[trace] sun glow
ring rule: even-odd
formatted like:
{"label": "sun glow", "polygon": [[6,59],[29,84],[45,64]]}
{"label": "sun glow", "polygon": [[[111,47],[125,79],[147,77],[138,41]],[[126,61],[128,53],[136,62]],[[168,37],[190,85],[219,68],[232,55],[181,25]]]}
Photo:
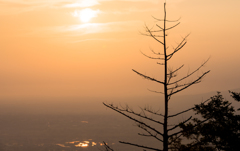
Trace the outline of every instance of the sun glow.
{"label": "sun glow", "polygon": [[97,17],[97,16],[100,11],[98,10],[93,10],[89,8],[87,8],[80,10],[81,11],[77,10],[73,13],[74,18],[75,17],[79,17],[80,20],[84,23],[86,23],[90,21],[93,17]]}
{"label": "sun glow", "polygon": [[63,5],[66,7],[88,7],[92,6],[97,5],[99,4],[98,0],[81,0],[81,1],[74,3]]}

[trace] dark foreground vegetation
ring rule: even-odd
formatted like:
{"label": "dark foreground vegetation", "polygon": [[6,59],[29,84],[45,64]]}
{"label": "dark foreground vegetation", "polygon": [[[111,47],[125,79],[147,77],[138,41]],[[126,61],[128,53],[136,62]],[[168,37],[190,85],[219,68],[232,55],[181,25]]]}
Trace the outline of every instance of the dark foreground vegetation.
{"label": "dark foreground vegetation", "polygon": [[[210,98],[207,103],[203,103],[196,105],[193,109],[196,115],[201,115],[201,118],[195,118],[187,124],[181,124],[183,138],[178,138],[172,146],[174,151],[238,151],[240,148],[240,116],[237,112],[240,108],[236,110],[229,101],[224,99],[219,91],[218,94]],[[229,91],[232,97],[235,101],[240,102],[240,93]],[[191,142],[187,144],[181,143],[184,138],[186,138]]]}
{"label": "dark foreground vegetation", "polygon": [[[174,151],[239,151],[240,147],[240,116],[239,114],[240,108],[236,109],[231,103],[240,102],[240,93],[229,91],[230,94],[234,101],[229,101],[225,99],[219,92],[214,96],[204,102],[200,104],[194,105],[196,106],[188,110],[194,110],[195,115],[199,115],[198,118],[191,119],[191,122],[185,123],[180,123],[181,135],[177,137],[172,138],[169,142],[170,145],[169,150]],[[105,151],[115,151],[106,144],[105,145]],[[162,150],[160,149],[151,149],[149,146],[149,149],[144,150]],[[137,147],[141,147],[140,145]]]}

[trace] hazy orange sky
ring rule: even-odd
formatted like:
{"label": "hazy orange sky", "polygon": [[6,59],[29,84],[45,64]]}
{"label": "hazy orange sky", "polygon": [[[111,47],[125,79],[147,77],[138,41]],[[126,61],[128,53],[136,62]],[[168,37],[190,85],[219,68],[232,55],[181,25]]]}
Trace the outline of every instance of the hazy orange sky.
{"label": "hazy orange sky", "polygon": [[[55,97],[84,97],[92,96],[97,97],[154,95],[146,89],[161,89],[161,85],[143,79],[130,70],[135,69],[161,80],[163,71],[154,60],[149,60],[141,54],[140,50],[150,54],[149,47],[161,51],[161,46],[149,37],[142,36],[138,31],[144,31],[144,24],[151,26],[155,24],[154,20],[151,16],[159,18],[163,17],[163,6],[164,0],[0,0],[0,100],[16,98]],[[176,68],[185,63],[185,68],[179,75],[179,79],[183,72],[194,69],[210,56],[210,61],[201,71],[212,70],[201,83],[183,92],[183,94],[192,93],[202,93],[210,91],[217,91],[240,88],[240,72],[239,68],[240,62],[240,28],[240,0],[167,0],[167,14],[169,19],[177,19],[181,16],[181,24],[169,33],[168,44],[174,46],[184,36],[191,32],[186,46],[172,60],[170,66]],[[92,17],[88,22],[83,22],[80,18],[81,10],[90,10]],[[196,78],[201,72],[195,76]]]}

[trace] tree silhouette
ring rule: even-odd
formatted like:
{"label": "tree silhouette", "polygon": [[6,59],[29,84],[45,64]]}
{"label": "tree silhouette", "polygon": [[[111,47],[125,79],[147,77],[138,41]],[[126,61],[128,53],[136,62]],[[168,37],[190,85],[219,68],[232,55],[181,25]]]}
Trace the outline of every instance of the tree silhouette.
{"label": "tree silhouette", "polygon": [[[201,115],[201,118],[194,118],[191,123],[186,124],[182,124],[181,127],[183,130],[183,136],[190,140],[191,142],[185,145],[181,144],[181,139],[179,139],[173,145],[176,151],[206,151],[204,150],[211,151],[223,150],[226,151],[235,151],[239,150],[240,146],[240,115],[236,114],[237,111],[233,107],[230,102],[224,99],[219,91],[218,94],[210,98],[209,102],[206,104],[201,103],[201,104],[195,106],[194,110],[196,113]],[[231,97],[236,101],[240,102],[240,93],[229,91],[231,93]]]}
{"label": "tree silhouette", "polygon": [[[177,45],[170,50],[167,44],[167,31],[171,30],[180,24],[179,20],[168,20],[166,10],[166,3],[164,3],[164,19],[153,18],[158,22],[162,22],[162,26],[157,23],[155,27],[149,28],[146,24],[145,27],[146,32],[141,34],[150,37],[157,41],[162,47],[162,52],[157,52],[151,49],[152,55],[148,55],[142,52],[141,53],[148,58],[153,60],[157,60],[157,64],[163,67],[163,71],[164,79],[160,80],[141,73],[133,69],[133,72],[144,78],[157,83],[163,86],[163,92],[149,90],[153,92],[163,94],[164,98],[164,113],[160,113],[148,107],[142,108],[140,113],[134,111],[130,108],[128,106],[124,107],[120,107],[110,104],[102,103],[107,107],[136,122],[137,126],[147,133],[139,133],[140,136],[149,137],[155,138],[155,139],[163,144],[163,148],[155,148],[143,145],[122,141],[120,143],[126,144],[138,147],[145,149],[161,151],[168,151],[170,145],[180,137],[182,131],[175,132],[180,125],[178,124],[171,126],[168,125],[170,119],[191,110],[191,109],[186,110],[169,116],[168,106],[169,107],[168,103],[172,96],[186,89],[195,84],[199,83],[206,74],[211,71],[204,72],[194,80],[190,81],[189,82],[188,78],[199,71],[206,63],[208,60],[201,64],[198,68],[191,72],[186,74],[186,76],[176,79],[178,70],[179,71],[185,66],[183,65],[173,70],[170,68],[168,64],[175,54],[179,52],[186,44],[188,35],[182,38],[182,40]],[[152,118],[155,116],[159,116],[164,119],[159,121],[158,118]],[[181,123],[186,123],[193,117],[189,117],[189,118]],[[168,27],[167,24],[170,23],[176,23],[172,26]],[[147,122],[152,122],[156,124],[150,124]],[[149,114],[153,115],[152,117]]]}

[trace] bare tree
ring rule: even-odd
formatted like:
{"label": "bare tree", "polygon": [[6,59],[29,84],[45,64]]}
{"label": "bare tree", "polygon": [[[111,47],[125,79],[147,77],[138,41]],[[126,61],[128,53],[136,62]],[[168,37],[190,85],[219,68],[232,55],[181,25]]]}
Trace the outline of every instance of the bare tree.
{"label": "bare tree", "polygon": [[[160,44],[162,48],[162,52],[157,52],[151,49],[152,55],[148,55],[142,52],[141,53],[148,58],[153,60],[157,60],[157,64],[163,66],[163,72],[164,78],[161,80],[156,79],[147,75],[141,73],[133,69],[133,71],[142,77],[151,81],[158,83],[163,86],[163,92],[150,90],[150,91],[163,94],[164,98],[164,113],[162,114],[148,107],[143,108],[140,113],[134,111],[130,108],[128,106],[124,107],[120,107],[110,104],[102,103],[107,107],[115,111],[137,123],[137,126],[146,132],[145,134],[139,133],[140,136],[150,137],[154,138],[162,143],[163,148],[155,148],[143,145],[136,144],[128,142],[120,141],[120,143],[126,144],[150,150],[163,151],[167,151],[172,148],[169,146],[181,136],[182,131],[176,131],[180,124],[170,126],[169,121],[170,119],[193,109],[193,108],[182,111],[182,112],[171,115],[169,115],[168,106],[169,108],[169,101],[173,95],[177,94],[195,84],[200,83],[203,78],[209,71],[204,72],[194,80],[190,81],[189,82],[188,78],[199,71],[206,64],[208,60],[202,63],[198,68],[191,72],[186,74],[183,78],[176,79],[178,70],[179,71],[185,66],[183,65],[173,70],[168,67],[169,62],[175,54],[181,50],[186,44],[188,35],[182,38],[182,40],[177,45],[171,49],[167,46],[167,31],[171,30],[180,24],[179,20],[168,20],[166,10],[166,3],[164,3],[164,19],[153,18],[158,22],[162,22],[162,26],[157,23],[155,27],[149,28],[146,24],[145,27],[146,32],[142,34],[150,37],[155,40]],[[161,116],[164,120],[158,120],[149,115],[149,113],[156,116]],[[168,27],[167,24],[171,22],[176,24],[172,26]],[[193,117],[189,117],[188,119],[182,122],[183,123],[187,122]],[[146,121],[153,122],[157,124],[151,124]],[[142,119],[148,120],[144,121]]]}

